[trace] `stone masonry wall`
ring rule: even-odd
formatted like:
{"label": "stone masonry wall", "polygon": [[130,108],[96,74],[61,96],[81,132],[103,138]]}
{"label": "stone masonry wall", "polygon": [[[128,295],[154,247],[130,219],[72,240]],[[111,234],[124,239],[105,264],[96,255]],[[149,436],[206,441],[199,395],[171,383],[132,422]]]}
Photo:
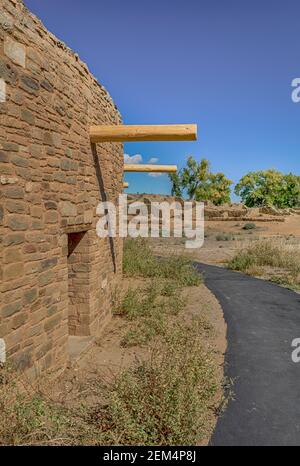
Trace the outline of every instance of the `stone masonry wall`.
{"label": "stone masonry wall", "polygon": [[121,276],[122,242],[118,240],[99,239],[96,234],[96,207],[100,200],[116,200],[123,184],[123,145],[107,143],[91,147],[88,128],[93,124],[121,124],[121,117],[108,93],[96,80],[75,54],[44,28],[41,22],[26,9],[20,0],[0,0],[0,244],[1,274],[0,340],[1,348],[5,345],[7,358],[33,377],[42,370],[63,368],[68,360],[67,344],[69,335],[98,335],[110,317],[111,291]]}

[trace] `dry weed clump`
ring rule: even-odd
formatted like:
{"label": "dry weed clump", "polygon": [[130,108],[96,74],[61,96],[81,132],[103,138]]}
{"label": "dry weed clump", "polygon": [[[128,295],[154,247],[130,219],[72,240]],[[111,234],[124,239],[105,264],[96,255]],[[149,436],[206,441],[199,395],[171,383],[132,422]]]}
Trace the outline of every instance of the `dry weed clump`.
{"label": "dry weed clump", "polygon": [[[236,255],[231,260],[228,264],[230,269],[235,270],[242,271],[251,275],[255,275],[260,276],[265,274],[268,268],[275,270],[278,278],[278,284],[291,284],[297,287],[300,283],[299,281],[300,267],[300,243],[291,243],[283,239],[275,239],[260,240],[240,249]],[[272,275],[272,281],[276,282],[276,276]]]}
{"label": "dry weed clump", "polygon": [[[158,259],[138,240],[134,243],[130,239],[125,249],[124,270],[127,275],[148,278],[143,286],[134,289],[129,288],[122,299],[116,295],[115,303],[116,313],[123,316],[132,325],[123,340],[122,345],[147,345],[149,358],[140,361],[105,380],[99,371],[79,382],[74,379],[75,391],[78,395],[75,404],[68,400],[68,395],[58,397],[51,394],[48,389],[52,384],[40,382],[39,386],[32,386],[23,375],[8,367],[0,367],[0,445],[195,445],[207,438],[215,412],[216,375],[217,371],[216,363],[209,347],[203,346],[203,340],[208,331],[208,323],[202,318],[187,322],[182,318],[181,311],[185,304],[181,294],[183,286],[200,284],[201,278],[188,260],[182,258]],[[87,394],[94,399],[93,403],[87,403]]]}

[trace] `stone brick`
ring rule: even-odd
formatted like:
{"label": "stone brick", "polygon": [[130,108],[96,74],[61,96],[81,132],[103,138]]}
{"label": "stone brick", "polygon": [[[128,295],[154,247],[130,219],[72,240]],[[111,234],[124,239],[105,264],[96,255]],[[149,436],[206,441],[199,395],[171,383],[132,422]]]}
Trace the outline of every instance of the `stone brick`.
{"label": "stone brick", "polygon": [[39,285],[40,286],[44,286],[50,284],[52,281],[53,283],[54,277],[53,273],[51,270],[40,274],[38,279]]}
{"label": "stone brick", "polygon": [[16,104],[17,105],[23,105],[24,101],[24,96],[20,93],[16,91],[11,95],[10,96],[10,101]]}
{"label": "stone brick", "polygon": [[21,109],[21,119],[26,122],[30,124],[30,125],[34,125],[35,123],[35,119],[33,113],[26,109]]}
{"label": "stone brick", "polygon": [[14,331],[15,330],[19,328],[23,325],[24,325],[28,318],[27,314],[22,312],[23,313],[19,313],[15,316],[14,317],[12,321],[11,327]]}
{"label": "stone brick", "polygon": [[45,202],[45,208],[48,210],[56,210],[57,208],[57,203],[52,201],[49,201]]}
{"label": "stone brick", "polygon": [[21,78],[21,87],[26,91],[31,94],[37,94],[40,88],[39,82],[35,79],[31,77],[26,75],[22,75]]}
{"label": "stone brick", "polygon": [[31,156],[35,158],[39,159],[44,157],[44,151],[42,146],[36,144],[32,144],[29,149]]}
{"label": "stone brick", "polygon": [[19,248],[13,247],[15,248],[6,248],[3,255],[4,257],[4,263],[6,263],[19,262],[23,260],[23,257]]}
{"label": "stone brick", "polygon": [[44,327],[45,331],[48,332],[51,330],[61,322],[61,316],[56,316],[51,318],[45,322]]}
{"label": "stone brick", "polygon": [[0,151],[0,162],[4,163],[8,163],[9,161],[9,154],[2,151]]}
{"label": "stone brick", "polygon": [[77,264],[73,264],[72,269],[75,272],[87,272],[91,269],[90,268],[89,264],[79,263]]}
{"label": "stone brick", "polygon": [[3,281],[7,281],[16,279],[22,277],[24,274],[24,265],[21,261],[20,263],[16,263],[3,267]]}
{"label": "stone brick", "polygon": [[14,165],[26,168],[29,165],[29,161],[25,158],[21,156],[17,155],[12,155],[11,157],[11,161]]}
{"label": "stone brick", "polygon": [[57,265],[58,261],[59,260],[55,257],[56,258],[46,259],[41,262],[40,269],[43,271],[47,269],[51,268]]}
{"label": "stone brick", "polygon": [[43,326],[42,324],[38,324],[34,326],[31,326],[28,332],[28,337],[31,337],[41,335],[41,334],[43,330]]}
{"label": "stone brick", "polygon": [[28,211],[28,206],[25,202],[16,200],[7,200],[5,203],[5,207],[8,212],[13,213],[27,213]]}
{"label": "stone brick", "polygon": [[35,244],[31,243],[26,243],[28,244],[25,244],[23,249],[24,253],[29,253],[27,254],[35,253],[37,250],[37,246]]}
{"label": "stone brick", "polygon": [[10,214],[8,217],[8,219],[7,223],[10,229],[14,231],[23,231],[28,229],[29,225],[29,217],[21,215],[14,214]]}
{"label": "stone brick", "polygon": [[92,223],[93,219],[93,212],[90,210],[88,210],[84,212],[83,218],[83,222],[86,223]]}
{"label": "stone brick", "polygon": [[18,312],[22,309],[22,302],[20,301],[15,301],[15,302],[8,304],[4,306],[3,307],[1,311],[1,315],[3,318],[12,316],[13,315]]}
{"label": "stone brick", "polygon": [[59,209],[62,216],[76,216],[77,214],[77,209],[76,205],[68,201],[64,201],[60,203],[59,204]]}
{"label": "stone brick", "polygon": [[53,145],[53,138],[51,133],[47,132],[44,133],[44,138],[43,140],[44,144],[51,146]]}
{"label": "stone brick", "polygon": [[5,197],[13,199],[23,199],[24,197],[24,190],[22,187],[18,186],[6,186],[2,188],[2,192]]}
{"label": "stone brick", "polygon": [[33,219],[32,224],[31,222],[31,226],[32,230],[43,230],[44,228],[44,222],[42,220],[38,219]]}
{"label": "stone brick", "polygon": [[2,144],[2,148],[7,151],[14,152],[18,152],[19,150],[19,145],[15,143],[11,142],[3,142]]}
{"label": "stone brick", "polygon": [[41,87],[45,89],[49,92],[53,92],[54,88],[53,90],[53,87],[48,80],[43,80],[41,83]]}
{"label": "stone brick", "polygon": [[60,134],[56,133],[53,133],[52,136],[53,141],[53,145],[57,148],[60,148],[62,143],[62,139]]}
{"label": "stone brick", "polygon": [[40,207],[36,206],[32,206],[30,210],[31,216],[37,218],[41,218],[43,215],[43,209]]}
{"label": "stone brick", "polygon": [[7,37],[4,42],[4,51],[5,55],[9,58],[16,64],[25,68],[26,60],[26,50],[24,46],[8,37]]}
{"label": "stone brick", "polygon": [[45,222],[48,223],[57,223],[58,221],[58,215],[57,211],[51,210],[47,212],[46,211],[45,218]]}
{"label": "stone brick", "polygon": [[0,28],[4,29],[3,30],[8,32],[13,30],[13,23],[12,18],[8,16],[8,15],[3,12],[0,12]]}
{"label": "stone brick", "polygon": [[5,246],[7,246],[21,244],[25,241],[25,235],[21,233],[8,233],[10,234],[6,234],[3,240],[4,247]]}
{"label": "stone brick", "polygon": [[48,342],[50,341],[46,342],[40,346],[35,355],[37,359],[39,359],[43,357],[47,352],[51,350],[52,346],[52,342]]}
{"label": "stone brick", "polygon": [[[37,261],[35,257],[34,258],[30,257],[31,261],[32,262],[27,261],[25,265],[25,274],[28,275],[35,274],[39,272],[40,270],[40,268],[38,260]],[[33,259],[34,259],[36,260],[32,260]]]}
{"label": "stone brick", "polygon": [[74,161],[67,158],[63,158],[65,159],[62,159],[60,165],[61,169],[69,171],[73,170],[77,170],[78,168],[78,163]]}
{"label": "stone brick", "polygon": [[14,177],[4,176],[0,176],[0,182],[2,185],[17,184],[18,182],[18,178]]}
{"label": "stone brick", "polygon": [[14,85],[17,83],[18,79],[18,74],[17,70],[8,63],[5,61],[0,57],[0,75],[2,79],[7,83],[5,84]]}
{"label": "stone brick", "polygon": [[29,304],[33,302],[37,299],[38,295],[38,288],[32,288],[30,289],[25,291],[24,296],[24,305]]}
{"label": "stone brick", "polygon": [[73,157],[73,153],[72,149],[68,148],[66,148],[65,153],[67,157],[71,158]]}
{"label": "stone brick", "polygon": [[51,307],[47,308],[47,315],[50,317],[57,313],[59,310],[57,305],[52,305]]}

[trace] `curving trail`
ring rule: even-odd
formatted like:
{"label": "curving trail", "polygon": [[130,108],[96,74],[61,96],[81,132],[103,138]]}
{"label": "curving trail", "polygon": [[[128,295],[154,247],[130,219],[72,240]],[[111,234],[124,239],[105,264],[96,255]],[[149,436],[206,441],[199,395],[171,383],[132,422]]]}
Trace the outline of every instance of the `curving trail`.
{"label": "curving trail", "polygon": [[300,445],[300,363],[293,363],[291,356],[293,349],[291,343],[294,338],[300,338],[300,294],[280,287],[271,283],[215,266],[196,264],[197,269],[203,273],[206,285],[215,295],[222,306],[227,326],[227,337],[228,345],[225,358],[225,375],[233,380],[232,390],[234,399],[230,400],[225,411],[219,418],[210,443],[216,445]]}

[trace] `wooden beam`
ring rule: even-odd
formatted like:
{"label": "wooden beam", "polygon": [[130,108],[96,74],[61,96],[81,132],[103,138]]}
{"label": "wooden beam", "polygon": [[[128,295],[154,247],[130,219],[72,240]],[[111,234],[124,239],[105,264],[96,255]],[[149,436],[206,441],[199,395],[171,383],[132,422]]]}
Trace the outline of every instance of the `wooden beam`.
{"label": "wooden beam", "polygon": [[177,171],[177,166],[175,165],[167,165],[145,164],[124,164],[124,172],[136,172],[157,173],[173,173]]}
{"label": "wooden beam", "polygon": [[90,127],[90,139],[92,143],[111,142],[151,141],[189,141],[197,139],[197,125],[193,124],[181,124],[179,125],[99,125]]}
{"label": "wooden beam", "polygon": [[123,188],[128,188],[129,187],[129,183],[127,182],[123,182]]}

